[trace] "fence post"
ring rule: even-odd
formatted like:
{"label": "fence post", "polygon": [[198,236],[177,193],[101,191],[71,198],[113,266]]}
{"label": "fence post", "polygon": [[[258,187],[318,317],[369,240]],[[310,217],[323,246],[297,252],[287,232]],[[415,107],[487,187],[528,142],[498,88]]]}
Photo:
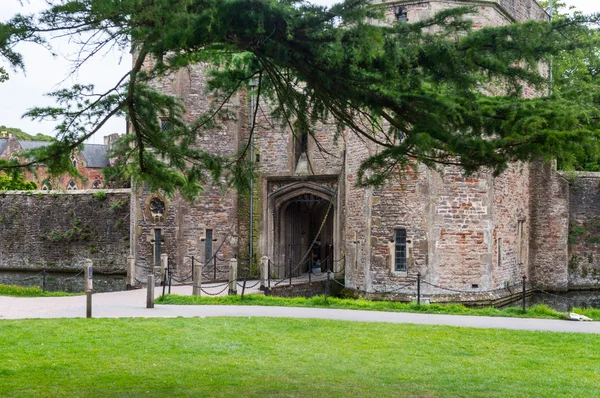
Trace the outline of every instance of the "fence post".
{"label": "fence post", "polygon": [[312,259],[309,259],[308,262],[308,277],[309,285],[311,282],[312,266],[313,266]]}
{"label": "fence post", "polygon": [[42,275],[43,275],[42,286],[42,291],[45,292],[46,288],[46,270],[47,269],[43,268]]}
{"label": "fence post", "polygon": [[192,279],[192,281],[193,283],[196,278],[195,279],[195,274],[194,261],[194,257],[192,254],[191,259],[192,262],[191,263]]}
{"label": "fence post", "polygon": [[194,268],[193,275],[193,295],[200,296],[201,294],[201,286],[202,268],[201,266]]}
{"label": "fence post", "polygon": [[147,301],[146,308],[154,308],[154,300],[155,278],[153,274],[149,274],[147,277]]}
{"label": "fence post", "polygon": [[523,312],[526,312],[526,280],[527,278],[524,274],[522,277],[522,308]]}
{"label": "fence post", "polygon": [[[215,252],[213,256],[213,270],[214,268],[213,280],[216,280],[217,270],[217,252]],[[237,271],[237,268],[236,269]]]}
{"label": "fence post", "polygon": [[233,257],[230,261],[229,278],[229,290],[228,294],[231,295],[237,295],[237,259]]}
{"label": "fence post", "polygon": [[271,280],[271,262],[269,257],[267,260],[268,261],[267,266],[268,267],[267,272],[267,292],[271,293],[270,292]]}
{"label": "fence post", "polygon": [[86,318],[92,318],[92,302],[93,280],[93,261],[87,258],[84,262],[84,280],[86,296]]}
{"label": "fence post", "polygon": [[265,291],[266,289],[267,282],[268,264],[268,258],[267,256],[263,256],[262,258],[261,256],[260,278],[260,291]]}
{"label": "fence post", "polygon": [[292,260],[290,257],[289,262],[289,283],[291,287],[292,284]]}
{"label": "fence post", "polygon": [[245,271],[244,279],[243,283],[241,296],[241,300],[243,300],[246,286],[248,274],[249,272],[249,267],[247,267],[243,270]]}
{"label": "fence post", "polygon": [[417,277],[417,304],[420,305],[421,291],[421,276],[420,272],[418,272]]}
{"label": "fence post", "polygon": [[329,289],[330,271],[328,267],[327,272],[326,286],[325,290],[324,299],[325,304],[327,302],[327,298],[329,294]]}
{"label": "fence post", "polygon": [[168,293],[171,294],[172,276],[172,270],[170,270],[169,266],[167,263],[167,267],[168,283]]}
{"label": "fence post", "polygon": [[134,256],[130,254],[127,258],[127,263],[128,265],[127,270],[127,274],[126,289],[129,290],[135,285],[135,260]]}
{"label": "fence post", "polygon": [[163,285],[166,280],[166,269],[168,265],[168,254],[164,253],[162,253],[160,259],[160,280]]}

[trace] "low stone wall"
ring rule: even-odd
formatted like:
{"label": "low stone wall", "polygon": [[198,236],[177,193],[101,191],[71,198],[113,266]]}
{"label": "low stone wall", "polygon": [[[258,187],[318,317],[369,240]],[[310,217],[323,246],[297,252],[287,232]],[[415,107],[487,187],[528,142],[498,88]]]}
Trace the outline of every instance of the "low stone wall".
{"label": "low stone wall", "polygon": [[125,273],[129,251],[130,227],[129,216],[130,190],[126,189],[117,190],[61,191],[8,191],[0,193],[0,271],[28,270],[33,271],[45,268],[50,272],[79,272],[82,268],[82,261],[88,258],[93,261],[96,273]]}

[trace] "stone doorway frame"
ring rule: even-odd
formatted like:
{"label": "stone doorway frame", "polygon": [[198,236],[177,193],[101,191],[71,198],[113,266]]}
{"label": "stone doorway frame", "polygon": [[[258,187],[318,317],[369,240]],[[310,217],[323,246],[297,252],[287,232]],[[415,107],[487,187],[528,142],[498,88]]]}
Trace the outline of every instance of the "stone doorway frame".
{"label": "stone doorway frame", "polygon": [[[261,252],[277,263],[281,257],[281,250],[278,246],[283,221],[281,218],[281,214],[289,204],[291,199],[304,194],[312,194],[333,204],[329,217],[332,217],[333,227],[333,267],[332,271],[339,272],[343,265],[339,262],[341,250],[340,208],[339,191],[336,196],[336,189],[338,189],[338,176],[326,179],[302,180],[266,180],[267,199],[265,203],[265,218],[263,222],[261,241]],[[273,275],[279,275],[276,271],[272,270]]]}

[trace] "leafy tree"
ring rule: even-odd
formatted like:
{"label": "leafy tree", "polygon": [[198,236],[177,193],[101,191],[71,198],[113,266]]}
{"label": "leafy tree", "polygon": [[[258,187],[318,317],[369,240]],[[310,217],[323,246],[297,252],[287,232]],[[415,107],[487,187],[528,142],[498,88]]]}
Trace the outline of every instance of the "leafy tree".
{"label": "leafy tree", "polygon": [[[107,92],[95,94],[93,86],[79,85],[51,93],[59,105],[29,110],[28,117],[57,120],[57,143],[30,152],[31,162],[42,161],[56,174],[69,169],[69,154],[114,115],[126,115],[134,129],[117,147],[122,162],[109,174],[134,176],[168,192],[178,190],[192,198],[209,179],[217,181],[223,176],[242,191],[247,187],[248,175],[244,152],[233,158],[220,157],[195,147],[197,135],[206,134],[227,115],[222,103],[257,78],[256,96],[270,100],[273,112],[298,135],[311,134],[317,121],[333,117],[342,131],[347,128],[382,147],[379,152],[364,162],[358,174],[360,184],[382,183],[390,174],[400,172],[413,162],[421,162],[432,167],[441,164],[457,164],[469,173],[485,167],[499,173],[512,161],[559,157],[567,162],[586,149],[598,151],[598,86],[586,85],[586,92],[564,94],[562,89],[549,96],[547,79],[539,65],[552,57],[598,47],[597,38],[590,33],[593,19],[580,16],[559,19],[552,23],[534,21],[474,30],[466,14],[477,10],[468,8],[446,10],[423,22],[387,25],[368,23],[382,14],[366,0],[348,0],[328,8],[294,0],[55,0],[39,15],[18,15],[0,26],[0,53],[16,68],[24,65],[13,44],[27,40],[50,46],[46,33],[70,36],[81,44],[81,56],[74,67],[113,45],[126,51],[132,41],[136,50],[133,68]],[[152,89],[149,82],[197,62],[207,62],[214,66],[209,84],[214,93],[214,108],[191,123],[183,123],[183,107],[176,99]],[[167,118],[171,129],[163,133],[158,118]],[[534,88],[540,96],[525,97],[524,88]],[[152,58],[152,68],[142,67]],[[12,167],[0,162],[0,168]]]}
{"label": "leafy tree", "polygon": [[37,190],[37,186],[33,181],[28,182],[24,181],[24,177],[21,173],[14,175],[10,176],[4,173],[0,173],[0,190]]}
{"label": "leafy tree", "polygon": [[6,68],[0,67],[0,83],[1,83],[9,79],[9,76],[5,69]]}

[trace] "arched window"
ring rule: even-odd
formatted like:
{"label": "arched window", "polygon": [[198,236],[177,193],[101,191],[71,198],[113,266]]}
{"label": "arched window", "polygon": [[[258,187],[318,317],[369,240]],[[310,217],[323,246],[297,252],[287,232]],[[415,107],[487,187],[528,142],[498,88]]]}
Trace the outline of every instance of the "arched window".
{"label": "arched window", "polygon": [[52,190],[51,189],[51,187],[49,183],[47,182],[45,182],[42,186],[41,190],[44,191]]}
{"label": "arched window", "polygon": [[74,154],[72,154],[71,159],[73,166],[73,167],[77,168],[77,164],[78,164],[76,155]]}
{"label": "arched window", "polygon": [[100,189],[102,186],[102,182],[98,179],[93,182],[92,187],[94,189]]}
{"label": "arched window", "polygon": [[73,180],[72,180],[68,183],[67,188],[67,190],[78,190],[76,182]]}
{"label": "arched window", "polygon": [[12,161],[19,162],[19,158],[17,156],[13,155],[11,157],[10,155],[9,161]]}

